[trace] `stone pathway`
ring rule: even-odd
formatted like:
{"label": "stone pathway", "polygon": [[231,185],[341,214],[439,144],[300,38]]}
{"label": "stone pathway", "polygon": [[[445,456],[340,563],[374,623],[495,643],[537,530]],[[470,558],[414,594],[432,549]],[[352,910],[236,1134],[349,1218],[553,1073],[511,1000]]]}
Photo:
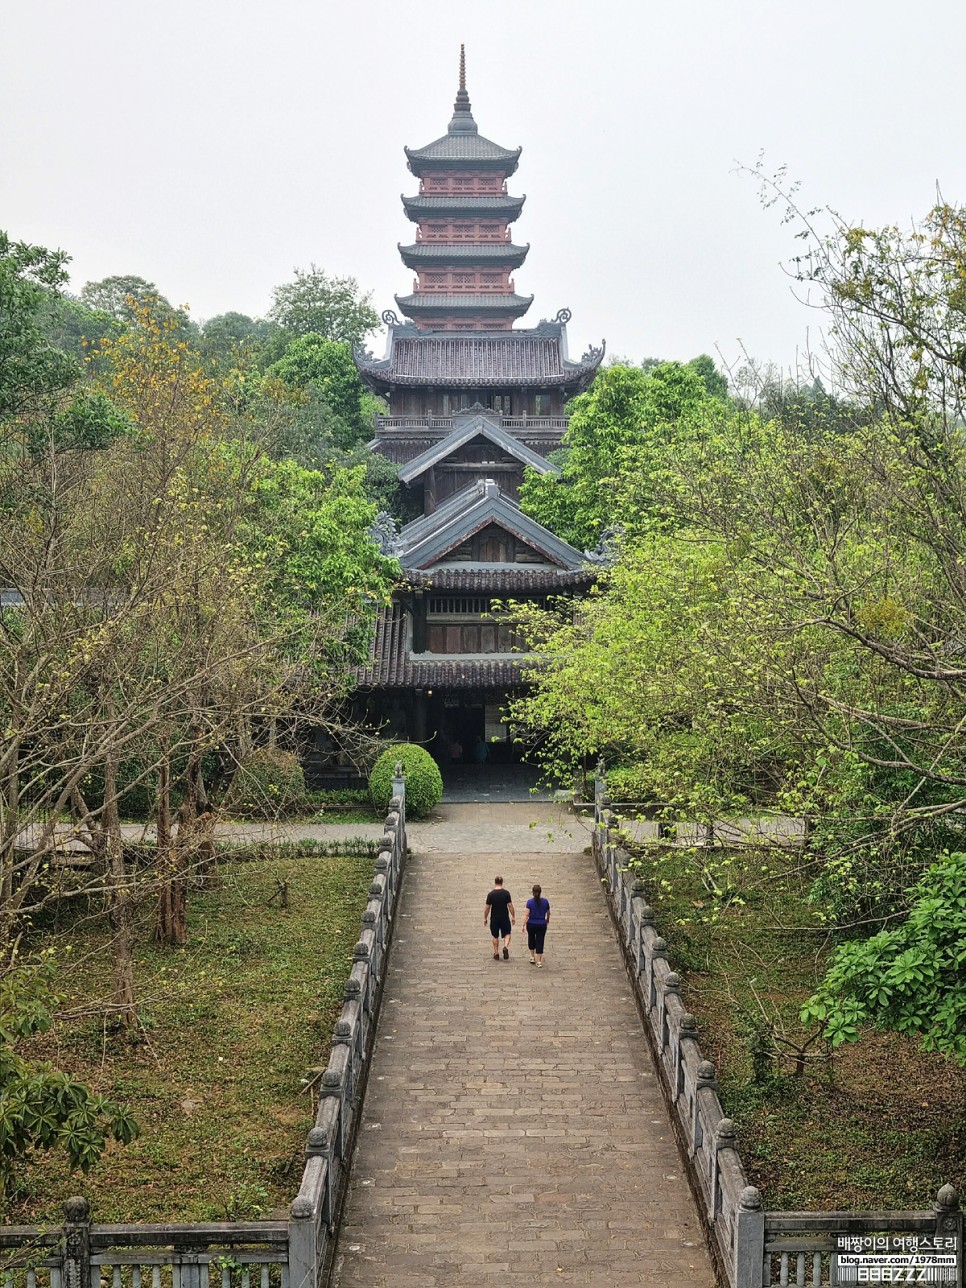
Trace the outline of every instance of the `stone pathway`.
{"label": "stone pathway", "polygon": [[[474,1288],[513,1277],[528,1285],[573,1284],[591,1288],[711,1288],[714,1282],[701,1231],[591,858],[584,824],[534,805],[451,805],[437,822],[412,828],[413,856],[407,871],[334,1280],[339,1288]],[[544,969],[531,968],[521,935],[514,935],[510,962],[495,962],[482,920],[483,898],[498,871],[515,898],[519,924],[532,882],[540,881],[553,908]]]}

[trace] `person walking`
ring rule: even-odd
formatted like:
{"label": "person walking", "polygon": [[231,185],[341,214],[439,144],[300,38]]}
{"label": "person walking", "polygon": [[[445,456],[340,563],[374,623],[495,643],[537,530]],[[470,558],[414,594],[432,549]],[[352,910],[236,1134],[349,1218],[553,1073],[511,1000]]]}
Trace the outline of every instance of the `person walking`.
{"label": "person walking", "polygon": [[523,924],[527,932],[530,963],[542,968],[545,939],[550,919],[550,902],[542,896],[542,887],[536,883],[532,888],[532,897],[527,900]]}
{"label": "person walking", "polygon": [[503,940],[502,955],[504,960],[508,960],[512,926],[515,921],[515,912],[510,892],[503,887],[503,876],[497,875],[494,879],[494,887],[486,896],[483,918],[484,926],[489,921],[494,960],[500,960],[500,941]]}

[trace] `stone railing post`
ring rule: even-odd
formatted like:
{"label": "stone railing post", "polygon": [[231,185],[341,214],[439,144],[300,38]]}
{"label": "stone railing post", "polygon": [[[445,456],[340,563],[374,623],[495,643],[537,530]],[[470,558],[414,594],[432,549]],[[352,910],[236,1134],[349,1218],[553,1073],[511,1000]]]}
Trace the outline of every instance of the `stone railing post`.
{"label": "stone railing post", "polygon": [[741,1191],[736,1217],[735,1257],[734,1268],[734,1288],[762,1288],[763,1283],[764,1243],[764,1214],[761,1196],[757,1188],[748,1185]]}
{"label": "stone railing post", "polygon": [[[392,781],[392,797],[399,800],[399,819],[400,825],[397,833],[397,837],[403,851],[405,852],[407,842],[406,829],[405,795],[406,787],[406,777],[404,768],[401,760],[397,760]],[[400,863],[405,855],[400,855]]]}
{"label": "stone railing post", "polygon": [[953,1236],[956,1240],[957,1260],[957,1270],[956,1283],[961,1286],[964,1281],[963,1224],[963,1214],[961,1210],[958,1192],[952,1184],[946,1184],[939,1190],[934,1210],[936,1217],[936,1234],[948,1238]]}
{"label": "stone railing post", "polygon": [[695,1157],[703,1147],[705,1134],[704,1127],[704,1118],[702,1112],[701,1091],[710,1091],[717,1094],[718,1088],[715,1065],[711,1062],[703,1059],[698,1065],[695,1089],[692,1129],[692,1153]]}
{"label": "stone railing post", "polygon": [[318,1215],[310,1199],[299,1195],[291,1204],[289,1226],[289,1282],[292,1288],[318,1288],[320,1273],[318,1253]]}
{"label": "stone railing post", "polygon": [[712,1169],[709,1202],[709,1218],[712,1222],[716,1221],[721,1210],[720,1153],[725,1150],[736,1151],[737,1143],[735,1128],[732,1120],[724,1117],[718,1124],[715,1137],[714,1150],[711,1162]]}
{"label": "stone railing post", "polygon": [[75,1196],[68,1199],[65,1205],[63,1288],[89,1288],[91,1264],[91,1209],[85,1197]]}

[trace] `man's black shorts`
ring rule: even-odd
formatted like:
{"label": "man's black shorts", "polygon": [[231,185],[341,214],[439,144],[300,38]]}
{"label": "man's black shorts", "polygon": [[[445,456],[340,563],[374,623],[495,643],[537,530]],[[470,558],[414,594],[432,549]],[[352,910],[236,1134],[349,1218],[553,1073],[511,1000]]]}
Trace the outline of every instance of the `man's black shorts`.
{"label": "man's black shorts", "polygon": [[491,922],[490,933],[493,938],[502,938],[511,935],[511,924],[508,919],[505,923]]}

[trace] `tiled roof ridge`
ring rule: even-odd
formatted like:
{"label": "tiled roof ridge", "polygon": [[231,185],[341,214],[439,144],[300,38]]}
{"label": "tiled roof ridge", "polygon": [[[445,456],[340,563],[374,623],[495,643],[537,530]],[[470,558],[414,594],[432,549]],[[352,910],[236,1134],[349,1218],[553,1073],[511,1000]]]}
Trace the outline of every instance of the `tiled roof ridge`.
{"label": "tiled roof ridge", "polygon": [[494,312],[520,309],[524,313],[533,302],[533,295],[525,296],[514,293],[479,293],[417,292],[403,296],[395,296],[396,304],[403,310],[427,310],[471,309],[475,312],[489,310]]}

